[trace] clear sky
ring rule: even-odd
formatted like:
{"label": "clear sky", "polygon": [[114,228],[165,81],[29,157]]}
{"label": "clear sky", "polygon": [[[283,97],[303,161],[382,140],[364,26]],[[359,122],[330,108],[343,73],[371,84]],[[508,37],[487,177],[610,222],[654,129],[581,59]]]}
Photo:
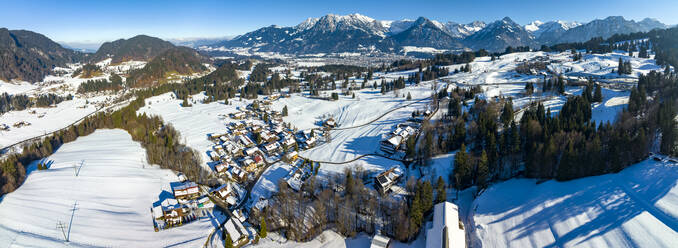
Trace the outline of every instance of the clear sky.
{"label": "clear sky", "polygon": [[200,37],[220,37],[237,35],[273,24],[284,26],[295,25],[309,17],[317,17],[330,13],[341,14],[360,13],[380,20],[413,19],[422,16],[441,21],[452,21],[465,23],[477,20],[489,22],[508,16],[520,24],[526,24],[534,20],[563,20],[584,22],[613,15],[621,15],[628,19],[640,20],[646,17],[652,17],[668,24],[678,24],[678,0],[559,0],[519,0],[509,1],[475,0],[412,0],[406,1],[342,0],[288,1],[284,0],[194,1],[152,0],[144,1],[115,0],[109,1],[35,0],[0,0],[0,26],[12,29],[26,29],[44,34],[56,41],[97,43],[144,34],[165,38]]}

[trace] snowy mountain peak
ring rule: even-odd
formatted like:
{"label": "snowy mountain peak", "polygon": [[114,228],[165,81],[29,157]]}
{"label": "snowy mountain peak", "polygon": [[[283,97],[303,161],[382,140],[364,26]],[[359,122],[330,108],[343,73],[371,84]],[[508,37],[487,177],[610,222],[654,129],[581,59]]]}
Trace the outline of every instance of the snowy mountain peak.
{"label": "snowy mountain peak", "polygon": [[544,23],[538,20],[537,20],[528,24],[524,27],[526,31],[533,32],[539,30],[539,27]]}
{"label": "snowy mountain peak", "polygon": [[295,29],[300,30],[306,30],[312,27],[319,19],[320,18],[315,18],[311,17],[313,18],[309,18],[304,21],[296,26],[295,25]]}

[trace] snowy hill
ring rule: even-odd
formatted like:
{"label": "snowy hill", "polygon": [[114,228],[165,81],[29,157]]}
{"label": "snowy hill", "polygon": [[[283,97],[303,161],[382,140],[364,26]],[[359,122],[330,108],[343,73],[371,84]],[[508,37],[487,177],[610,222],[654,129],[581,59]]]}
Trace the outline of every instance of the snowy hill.
{"label": "snowy hill", "polygon": [[[0,201],[0,243],[12,247],[165,247],[169,246],[186,247],[201,246],[215,223],[207,217],[183,226],[155,232],[150,209],[159,198],[172,192],[169,183],[178,180],[173,172],[145,164],[145,150],[123,130],[98,130],[92,134],[62,146],[56,153],[45,159],[49,165],[49,169],[40,171],[36,170],[36,161],[29,168],[29,173],[25,182],[18,190],[4,196]],[[66,235],[70,237],[70,242],[65,244],[61,230],[55,228],[59,221],[67,226]],[[75,177],[76,169],[79,174]]]}
{"label": "snowy hill", "polygon": [[473,218],[475,224],[473,228],[476,244],[485,247],[676,247],[678,243],[678,186],[675,181],[678,176],[678,164],[664,161],[645,160],[618,173],[563,182],[549,181],[537,185],[533,179],[515,179],[492,186],[475,200],[473,208],[475,212]]}

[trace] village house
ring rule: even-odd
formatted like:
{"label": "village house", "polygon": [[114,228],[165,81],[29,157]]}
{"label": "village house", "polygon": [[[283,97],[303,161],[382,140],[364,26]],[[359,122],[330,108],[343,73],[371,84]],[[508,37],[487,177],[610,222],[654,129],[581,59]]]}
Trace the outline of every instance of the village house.
{"label": "village house", "polygon": [[288,135],[284,137],[283,146],[286,150],[294,147],[297,142],[296,142],[295,138],[291,135]]}
{"label": "village house", "polygon": [[287,153],[285,156],[286,163],[287,162],[289,163],[297,159],[298,157],[298,153],[297,151],[294,151]]}
{"label": "village house", "polygon": [[324,121],[326,122],[323,123],[323,127],[324,126],[331,128],[335,128],[337,126],[335,120],[332,118],[330,118]]}
{"label": "village house", "polygon": [[235,113],[231,113],[230,116],[231,118],[239,120],[242,119],[246,118],[247,114],[244,112],[237,112]]}
{"label": "village house", "polygon": [[225,223],[223,227],[228,234],[230,236],[233,243],[234,247],[238,247],[248,242],[248,234],[246,230],[242,224],[242,222],[235,218],[229,218],[229,220]]}
{"label": "village house", "polygon": [[248,157],[245,157],[241,162],[241,167],[245,169],[245,171],[249,172],[253,172],[256,170],[257,166],[254,160]]}
{"label": "village house", "polygon": [[226,183],[215,189],[212,192],[215,197],[222,200],[231,206],[232,206],[236,205],[238,201],[238,197],[237,193],[233,190],[232,186],[230,183]]}
{"label": "village house", "polygon": [[393,185],[396,184],[401,177],[403,173],[395,166],[379,174],[375,178],[375,187],[379,192],[383,194],[387,194]]}
{"label": "village house", "polygon": [[240,135],[236,137],[238,137],[238,141],[245,147],[251,147],[255,145],[253,141],[246,136],[244,135]]}
{"label": "village house", "polygon": [[179,200],[187,200],[194,199],[200,196],[199,188],[197,184],[193,182],[188,181],[177,185],[173,187],[174,197]]}
{"label": "village house", "polygon": [[241,182],[246,180],[247,176],[246,172],[236,165],[232,165],[229,169],[228,172],[228,176],[229,174],[230,178],[236,181]]}
{"label": "village house", "polygon": [[307,149],[310,148],[314,147],[316,143],[316,139],[315,137],[311,137],[307,139],[304,142],[305,145]]}
{"label": "village house", "polygon": [[261,132],[260,137],[263,143],[264,142],[273,142],[278,140],[278,137],[275,135],[267,131],[263,131],[265,132]]}
{"label": "village house", "polygon": [[264,148],[265,152],[269,155],[273,155],[275,153],[280,151],[281,149],[280,144],[277,142],[272,142],[265,145],[264,144]]}
{"label": "village house", "polygon": [[433,224],[431,228],[426,231],[426,248],[438,248],[442,247],[457,248],[466,248],[465,233],[464,228],[462,223],[459,219],[458,212],[458,206],[449,202],[443,202],[435,205],[434,210]]}
{"label": "village house", "polygon": [[245,150],[245,155],[250,156],[256,155],[255,154],[260,152],[259,148],[257,147],[252,147]]}
{"label": "village house", "polygon": [[403,141],[403,137],[401,136],[393,135],[395,136],[391,136],[387,139],[381,141],[380,144],[380,149],[385,152],[389,154],[393,154],[394,153],[399,149],[401,144]]}

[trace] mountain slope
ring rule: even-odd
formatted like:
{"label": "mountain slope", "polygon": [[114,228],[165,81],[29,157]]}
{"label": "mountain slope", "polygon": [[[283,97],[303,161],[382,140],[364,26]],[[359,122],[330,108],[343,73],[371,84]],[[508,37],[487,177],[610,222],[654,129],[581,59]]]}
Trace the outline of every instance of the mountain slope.
{"label": "mountain slope", "polygon": [[202,64],[207,60],[205,58],[193,49],[186,47],[175,47],[165,51],[154,58],[144,66],[144,68],[131,72],[129,78],[127,79],[131,84],[132,87],[140,87],[162,83],[168,81],[168,77],[176,75],[186,75],[205,71],[207,68]]}
{"label": "mountain slope", "polygon": [[655,20],[647,18],[640,22],[636,22],[632,20],[627,20],[620,16],[611,16],[602,20],[598,19],[583,25],[568,30],[555,42],[559,43],[572,42],[583,42],[595,37],[599,37],[608,38],[615,34],[626,34],[636,32],[644,32],[649,31],[655,28],[665,28],[667,26]]}
{"label": "mountain slope", "polygon": [[64,48],[60,45],[41,34],[24,30],[9,30],[5,28],[0,28],[0,80],[8,81],[14,79],[36,82],[41,81],[51,70],[54,66],[65,66],[66,63],[72,63],[78,61],[83,55],[72,50]]}
{"label": "mountain slope", "polygon": [[420,16],[409,28],[388,38],[387,41],[398,46],[408,46],[429,47],[447,49],[458,49],[463,47],[459,38],[452,37],[449,33],[442,29],[445,27],[437,23],[435,23],[428,19]]}
{"label": "mountain slope", "polygon": [[91,58],[91,62],[97,62],[111,57],[113,64],[133,60],[140,60],[147,61],[169,49],[175,47],[172,43],[161,39],[144,35],[139,35],[126,40],[124,39],[115,40],[117,41],[103,43],[97,51]]}
{"label": "mountain slope", "polygon": [[525,26],[526,30],[531,33],[540,44],[550,45],[557,41],[568,29],[574,28],[582,24],[576,22],[556,21],[551,21],[543,23],[538,21],[536,21]]}
{"label": "mountain slope", "polygon": [[520,46],[528,46],[533,47],[537,46],[537,42],[533,39],[535,38],[521,26],[516,23],[508,17],[505,17],[504,19],[491,23],[481,30],[467,37],[464,41],[467,46],[475,50],[484,49],[491,51],[502,51],[509,46],[515,47]]}

